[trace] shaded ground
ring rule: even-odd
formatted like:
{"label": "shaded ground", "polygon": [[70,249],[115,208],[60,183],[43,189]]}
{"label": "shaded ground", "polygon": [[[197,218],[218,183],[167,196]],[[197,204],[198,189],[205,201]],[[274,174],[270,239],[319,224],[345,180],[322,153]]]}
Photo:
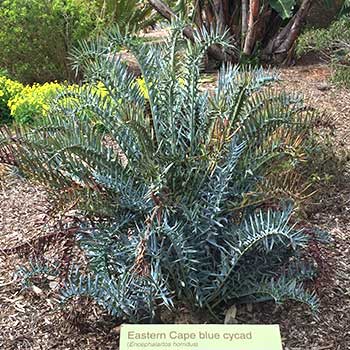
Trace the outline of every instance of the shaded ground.
{"label": "shaded ground", "polygon": [[[39,284],[24,290],[12,276],[16,266],[28,262],[27,249],[22,249],[25,241],[28,249],[36,238],[59,230],[58,219],[48,222],[51,206],[43,188],[33,187],[15,174],[9,174],[7,169],[0,168],[0,349],[8,350],[21,349],[42,350],[53,349],[117,349],[118,339],[118,328],[93,305],[83,301],[73,303],[67,308],[61,309],[57,301],[57,281],[54,276],[49,278],[46,285]],[[316,282],[316,288],[321,300],[319,319],[315,320],[306,308],[292,303],[280,308],[270,303],[255,306],[251,309],[244,306],[238,309],[237,319],[242,323],[280,323],[285,350],[323,350],[327,349],[338,350],[350,349],[350,184],[345,182],[337,186],[330,186],[316,205],[317,210],[311,216],[311,223],[330,232],[334,241],[328,250],[319,252],[321,256],[327,256],[327,263],[322,268],[322,277]],[[350,91],[334,87],[327,82],[330,73],[327,67],[319,65],[280,70],[284,81],[280,86],[304,93],[311,105],[325,110],[336,125],[336,142],[339,147],[350,149]],[[55,259],[65,253],[69,242],[69,238],[58,236],[54,238],[59,242],[51,247],[46,255],[47,263],[53,263]]]}

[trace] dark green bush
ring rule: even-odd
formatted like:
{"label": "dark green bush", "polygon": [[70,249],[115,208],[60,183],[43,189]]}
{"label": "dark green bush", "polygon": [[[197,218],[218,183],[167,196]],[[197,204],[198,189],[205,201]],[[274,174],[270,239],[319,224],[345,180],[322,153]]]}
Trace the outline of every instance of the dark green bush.
{"label": "dark green bush", "polygon": [[[322,235],[305,232],[293,219],[293,202],[300,190],[296,187],[293,175],[305,160],[305,149],[312,130],[312,115],[298,96],[275,92],[267,87],[276,77],[259,69],[248,71],[228,65],[220,71],[217,87],[210,93],[200,87],[200,64],[207,48],[214,43],[226,45],[225,37],[217,33],[197,32],[194,43],[188,41],[183,46],[181,25],[164,44],[142,44],[130,37],[123,37],[118,30],[109,34],[108,40],[82,44],[73,57],[76,67],[85,70],[87,87],[63,95],[57,102],[49,117],[38,127],[21,133],[20,137],[0,141],[6,151],[16,139],[12,152],[21,171],[33,179],[50,187],[62,199],[70,200],[93,219],[94,225],[82,224],[79,233],[79,243],[88,260],[87,268],[72,268],[63,293],[64,300],[77,296],[90,296],[113,315],[132,321],[151,320],[161,316],[162,309],[184,304],[193,309],[201,308],[218,315],[224,306],[235,302],[257,302],[270,299],[280,302],[291,299],[306,303],[315,311],[318,303],[315,294],[304,289],[302,281],[314,277],[316,264],[306,252],[310,240],[323,241]],[[135,78],[119,59],[111,59],[115,53],[113,47],[125,47],[132,51],[140,65],[147,94],[140,87]],[[96,120],[104,126],[102,133],[95,133]],[[96,86],[103,83],[105,94],[96,94]]]}
{"label": "dark green bush", "polygon": [[69,78],[71,74],[67,58],[69,49],[79,40],[87,37],[95,27],[96,16],[95,1],[88,2],[81,0],[4,0],[0,2],[0,20],[1,24],[0,37],[0,66],[6,69],[16,79],[26,83],[51,81],[56,79],[61,80]]}
{"label": "dark green bush", "polygon": [[8,71],[12,77],[24,83],[43,82],[57,80],[74,79],[69,63],[68,54],[71,48],[80,40],[97,35],[107,27],[117,23],[122,28],[130,27],[138,29],[148,24],[148,20],[151,13],[150,7],[146,5],[146,1],[114,0],[93,0],[89,1],[79,0],[2,0],[0,4],[0,19],[2,26],[0,33],[0,66]]}

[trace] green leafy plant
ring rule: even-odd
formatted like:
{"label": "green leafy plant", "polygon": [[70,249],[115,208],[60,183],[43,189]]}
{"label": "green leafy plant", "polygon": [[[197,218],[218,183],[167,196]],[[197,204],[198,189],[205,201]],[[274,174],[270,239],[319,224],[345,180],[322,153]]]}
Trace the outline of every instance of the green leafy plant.
{"label": "green leafy plant", "polygon": [[340,16],[349,14],[350,8],[350,1],[348,0],[344,0],[344,2],[341,10],[339,14]]}
{"label": "green leafy plant", "polygon": [[[275,75],[259,69],[249,70],[229,65],[221,69],[216,87],[211,93],[200,88],[200,64],[208,47],[213,44],[228,45],[225,35],[214,31],[196,31],[193,42],[182,39],[182,25],[175,25],[171,36],[163,44],[142,44],[131,36],[123,36],[117,29],[95,42],[83,42],[73,53],[74,67],[85,71],[86,83],[79,91],[69,91],[60,96],[49,116],[37,128],[31,128],[0,142],[1,150],[12,148],[16,163],[24,174],[52,189],[52,193],[70,201],[93,219],[94,224],[82,224],[77,240],[88,261],[88,266],[73,266],[62,294],[64,301],[76,296],[90,296],[113,315],[133,322],[157,320],[162,317],[162,310],[184,304],[189,308],[202,308],[217,316],[229,302],[256,302],[271,299],[279,303],[291,299],[308,304],[314,312],[318,304],[315,294],[304,289],[301,282],[315,276],[315,262],[304,253],[311,239],[324,243],[324,237],[317,232],[313,235],[303,230],[293,219],[293,202],[301,188],[284,184],[280,180],[292,175],[305,159],[305,145],[310,134],[312,115],[298,96],[275,92],[267,86],[277,79]],[[116,47],[129,49],[136,57],[142,72],[143,82],[142,87],[120,59],[114,59]],[[103,132],[97,133],[94,127],[97,120],[104,125]],[[104,84],[105,94],[95,93],[98,84]]]}
{"label": "green leafy plant", "polygon": [[296,0],[270,0],[269,2],[271,7],[280,14],[281,18],[286,19],[291,17],[294,6],[296,6],[297,2]]}

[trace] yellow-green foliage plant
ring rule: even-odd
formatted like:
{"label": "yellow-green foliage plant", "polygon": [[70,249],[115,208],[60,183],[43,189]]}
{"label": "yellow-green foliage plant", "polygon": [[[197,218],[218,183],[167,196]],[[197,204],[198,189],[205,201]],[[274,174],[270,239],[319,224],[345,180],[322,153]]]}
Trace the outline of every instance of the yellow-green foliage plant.
{"label": "yellow-green foliage plant", "polygon": [[[49,82],[42,84],[24,85],[21,83],[3,76],[0,79],[0,120],[1,124],[14,122],[19,125],[31,124],[47,116],[50,109],[50,105],[64,92],[70,92],[63,98],[58,99],[60,104],[74,104],[76,101],[74,95],[85,90],[87,86],[82,85],[81,87],[75,84],[69,85],[65,83]],[[96,83],[94,89],[94,93],[101,98],[108,98],[108,92],[101,83]],[[120,99],[119,103],[123,102]]]}
{"label": "yellow-green foliage plant", "polygon": [[46,83],[42,85],[38,84],[35,84],[31,86],[26,86],[17,94],[12,97],[8,102],[8,107],[9,107],[11,116],[17,124],[25,124],[34,122],[37,119],[47,115],[50,108],[50,101],[60,92],[64,91],[64,86],[56,82],[51,83]]}
{"label": "yellow-green foliage plant", "polygon": [[19,82],[10,79],[5,76],[0,76],[0,125],[9,122],[11,119],[11,113],[8,104],[9,100],[13,99],[13,98],[23,90],[24,86]]}

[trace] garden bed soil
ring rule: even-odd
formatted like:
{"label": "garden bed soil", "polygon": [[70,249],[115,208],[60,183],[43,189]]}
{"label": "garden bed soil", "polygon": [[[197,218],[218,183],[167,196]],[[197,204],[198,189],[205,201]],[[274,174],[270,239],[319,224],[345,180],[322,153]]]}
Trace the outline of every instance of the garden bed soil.
{"label": "garden bed soil", "polygon": [[[67,253],[67,246],[74,250],[70,245],[70,237],[60,230],[60,222],[68,219],[55,214],[55,219],[51,219],[52,205],[44,189],[30,184],[10,169],[3,167],[0,170],[0,348],[4,350],[27,349],[35,350],[62,349],[68,350],[117,349],[119,328],[93,304],[83,300],[71,302],[67,307],[61,308],[58,302],[57,281],[53,280],[46,286],[40,285],[24,290],[14,276],[15,267],[27,263],[38,237],[55,234],[55,243],[46,248],[45,256],[49,262]],[[330,232],[333,241],[328,249],[319,251],[325,262],[321,269],[321,275],[315,286],[321,302],[320,311],[316,320],[307,308],[293,302],[280,307],[270,303],[238,307],[237,319],[239,323],[280,323],[285,350],[343,350],[350,349],[350,182],[344,182],[337,185],[330,185],[320,197],[316,212],[312,213],[308,223]],[[324,110],[326,115],[335,123],[335,141],[340,149],[350,149],[350,91],[329,84],[330,69],[324,65],[315,65],[281,69],[282,82],[281,87],[303,93],[310,105]],[[178,322],[189,322],[197,320],[179,317]]]}

